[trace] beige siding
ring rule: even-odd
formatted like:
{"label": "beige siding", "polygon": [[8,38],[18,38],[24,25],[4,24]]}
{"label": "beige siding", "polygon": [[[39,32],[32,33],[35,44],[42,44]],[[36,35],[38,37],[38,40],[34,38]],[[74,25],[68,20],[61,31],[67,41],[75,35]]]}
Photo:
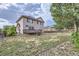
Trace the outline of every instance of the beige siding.
{"label": "beige siding", "polygon": [[27,25],[30,25],[28,21],[27,23],[27,18],[24,18],[23,23],[23,29],[27,29],[29,28],[25,26]]}
{"label": "beige siding", "polygon": [[[34,27],[34,29],[38,29],[36,30],[41,29],[42,29],[44,24],[43,24],[38,23],[37,25],[37,21],[33,21],[33,24],[32,21],[33,20],[29,19],[31,21],[27,22],[27,18],[23,18],[19,21],[18,22],[20,25],[20,33],[23,34],[23,30],[25,29],[29,29],[30,25],[32,27]],[[28,26],[29,27],[26,26],[27,24]]]}
{"label": "beige siding", "polygon": [[27,22],[27,20],[24,20],[23,25],[23,29],[28,29],[28,27],[26,27],[26,25],[34,27],[36,29],[42,29],[43,27],[43,25],[39,23],[38,25],[37,22],[38,21],[33,21],[33,24],[31,19],[30,22]]}
{"label": "beige siding", "polygon": [[[22,19],[18,22],[20,25],[20,33],[23,34],[23,19]],[[18,28],[17,31],[18,33]]]}

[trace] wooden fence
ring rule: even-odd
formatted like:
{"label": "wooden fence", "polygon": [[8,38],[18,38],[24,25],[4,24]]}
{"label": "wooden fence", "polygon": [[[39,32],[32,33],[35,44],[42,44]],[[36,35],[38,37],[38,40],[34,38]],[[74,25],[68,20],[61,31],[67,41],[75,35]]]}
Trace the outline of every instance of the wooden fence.
{"label": "wooden fence", "polygon": [[1,31],[0,33],[0,39],[3,39],[4,37],[4,35]]}

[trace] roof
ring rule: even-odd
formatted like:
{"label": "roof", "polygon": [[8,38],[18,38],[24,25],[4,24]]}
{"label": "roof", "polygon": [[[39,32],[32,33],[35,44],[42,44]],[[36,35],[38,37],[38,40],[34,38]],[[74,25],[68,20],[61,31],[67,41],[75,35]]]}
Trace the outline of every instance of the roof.
{"label": "roof", "polygon": [[39,18],[35,18],[39,21],[43,22],[45,21],[41,18],[43,17],[37,17]]}
{"label": "roof", "polygon": [[26,16],[22,15],[16,22],[16,23],[22,19],[23,18],[25,18],[30,19],[35,21],[44,22],[42,18],[40,17],[39,17],[35,19],[35,18],[30,16]]}

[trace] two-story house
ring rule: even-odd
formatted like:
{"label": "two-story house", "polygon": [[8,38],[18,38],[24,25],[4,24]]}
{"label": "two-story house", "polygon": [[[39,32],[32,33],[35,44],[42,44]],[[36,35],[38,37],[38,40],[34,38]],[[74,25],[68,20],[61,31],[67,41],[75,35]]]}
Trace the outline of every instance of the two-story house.
{"label": "two-story house", "polygon": [[36,19],[30,16],[24,16],[24,15],[20,17],[16,22],[17,26],[16,24],[16,32],[19,34],[32,33],[42,33],[42,30],[44,26],[44,22],[42,18],[41,17],[37,18]]}

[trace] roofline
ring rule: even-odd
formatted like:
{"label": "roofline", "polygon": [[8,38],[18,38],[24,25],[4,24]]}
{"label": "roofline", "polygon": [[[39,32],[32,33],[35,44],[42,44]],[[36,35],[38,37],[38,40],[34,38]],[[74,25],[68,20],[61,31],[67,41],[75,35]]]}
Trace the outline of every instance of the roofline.
{"label": "roofline", "polygon": [[38,21],[44,22],[44,20],[41,18],[43,17],[39,17],[35,19],[42,19],[43,20],[40,20]]}
{"label": "roofline", "polygon": [[21,16],[20,17],[16,22],[16,23],[21,20],[22,17],[27,18],[27,16],[23,16],[25,15]]}
{"label": "roofline", "polygon": [[[37,21],[44,22],[42,18],[43,17],[37,17],[39,18],[34,19],[34,21]],[[22,17],[27,18],[31,17],[30,16],[26,16],[22,15],[16,22],[16,23],[21,20]],[[42,21],[37,19],[41,19],[40,18],[42,19]],[[32,19],[33,19],[33,18],[32,17]]]}

